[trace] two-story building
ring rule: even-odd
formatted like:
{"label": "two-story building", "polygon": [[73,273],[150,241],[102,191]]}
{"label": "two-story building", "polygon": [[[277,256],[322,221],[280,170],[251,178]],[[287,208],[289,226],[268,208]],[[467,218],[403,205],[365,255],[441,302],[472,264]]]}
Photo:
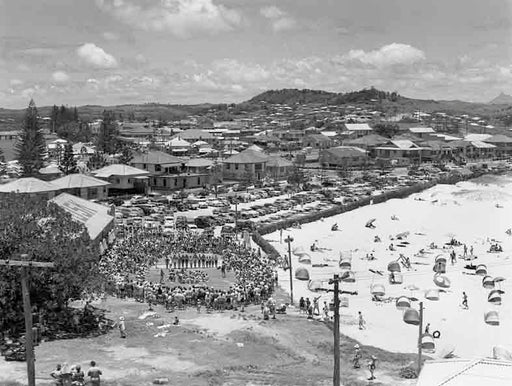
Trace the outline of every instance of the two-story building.
{"label": "two-story building", "polygon": [[351,138],[357,138],[368,135],[373,133],[373,129],[366,123],[345,123],[344,125],[348,134]]}
{"label": "two-story building", "polygon": [[59,188],[59,191],[68,193],[84,199],[103,199],[108,197],[108,188],[111,184],[109,182],[83,174],[76,173],[78,174],[70,174],[54,180],[50,182]]}
{"label": "two-story building", "polygon": [[128,165],[120,164],[113,164],[91,172],[96,177],[107,181],[111,184],[109,188],[109,194],[147,193],[148,187],[149,172],[145,170],[139,169]]}
{"label": "two-story building", "polygon": [[182,159],[161,151],[151,150],[147,152],[135,154],[130,162],[130,166],[147,171],[152,174],[166,174],[173,173],[175,174],[181,172],[185,162]]}
{"label": "two-story building", "polygon": [[258,180],[264,177],[266,172],[266,167],[269,157],[265,154],[259,151],[248,149],[240,153],[232,156],[229,158],[223,161],[224,165],[223,174],[225,179],[238,180],[242,180],[248,177]]}
{"label": "two-story building", "polygon": [[304,147],[310,147],[316,149],[324,149],[328,148],[332,146],[332,140],[328,137],[322,134],[308,134],[302,139],[302,143]]}

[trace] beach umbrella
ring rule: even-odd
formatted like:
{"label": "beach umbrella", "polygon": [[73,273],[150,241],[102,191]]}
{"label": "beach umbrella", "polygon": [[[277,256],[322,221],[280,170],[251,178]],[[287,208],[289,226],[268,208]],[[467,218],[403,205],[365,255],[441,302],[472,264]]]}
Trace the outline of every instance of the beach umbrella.
{"label": "beach umbrella", "polygon": [[308,283],[308,289],[313,292],[315,292],[319,291],[323,289],[323,282],[320,280],[310,280]]}
{"label": "beach umbrella", "polygon": [[434,275],[434,279],[433,280],[435,284],[439,287],[444,288],[448,288],[451,286],[451,282],[447,276],[443,275]]}
{"label": "beach umbrella", "polygon": [[419,325],[420,321],[420,318],[419,313],[416,309],[410,308],[408,308],[404,311],[403,316],[403,321],[408,324],[415,325]]}
{"label": "beach umbrella", "polygon": [[311,264],[311,260],[310,256],[306,255],[301,255],[303,256],[300,256],[298,261],[300,262],[298,263],[307,264]]}
{"label": "beach umbrella", "polygon": [[411,302],[409,298],[405,296],[400,296],[402,297],[397,298],[396,303],[396,308],[399,309],[407,309],[411,307]]}
{"label": "beach umbrella", "polygon": [[353,283],[356,281],[354,272],[352,271],[346,271],[342,273],[341,278],[342,281],[348,283]]}
{"label": "beach umbrella", "polygon": [[482,280],[482,284],[485,289],[492,289],[495,287],[495,283],[494,279],[490,276],[485,276]]}
{"label": "beach umbrella", "polygon": [[308,280],[310,279],[309,272],[306,268],[297,268],[295,272],[295,278],[299,280]]}
{"label": "beach umbrella", "polygon": [[421,340],[421,346],[422,350],[429,351],[434,351],[435,349],[435,344],[433,336],[430,334],[426,333],[422,335]]}
{"label": "beach umbrella", "polygon": [[485,313],[484,316],[485,323],[489,324],[490,325],[497,326],[500,324],[499,321],[499,315],[497,311],[492,310]]}
{"label": "beach umbrella", "polygon": [[343,270],[350,270],[351,268],[351,261],[347,260],[341,260],[339,263],[339,267]]}
{"label": "beach umbrella", "polygon": [[388,264],[387,268],[389,272],[401,272],[401,270],[400,265],[398,261],[392,261]]}
{"label": "beach umbrella", "polygon": [[437,289],[431,289],[426,291],[425,296],[426,299],[434,301],[438,301],[440,299],[439,294],[439,290]]}
{"label": "beach umbrella", "polygon": [[384,296],[385,294],[385,289],[384,285],[380,284],[374,284],[370,287],[371,293],[372,295],[379,296]]}
{"label": "beach umbrella", "polygon": [[441,262],[446,264],[447,262],[447,261],[446,257],[442,255],[437,255],[439,256],[436,256],[435,260],[436,264],[437,262]]}
{"label": "beach umbrella", "polygon": [[376,220],[376,218],[371,218],[373,219],[368,220],[365,226],[368,227],[374,227],[374,224],[373,224]]}
{"label": "beach umbrella", "polygon": [[486,265],[482,264],[481,264],[477,266],[475,273],[478,275],[484,276],[487,275],[487,269]]}
{"label": "beach umbrella", "polygon": [[501,305],[501,295],[499,290],[491,290],[489,293],[488,298],[488,302],[498,305]]}
{"label": "beach umbrella", "polygon": [[297,247],[292,250],[292,253],[297,256],[300,256],[307,255],[303,247]]}

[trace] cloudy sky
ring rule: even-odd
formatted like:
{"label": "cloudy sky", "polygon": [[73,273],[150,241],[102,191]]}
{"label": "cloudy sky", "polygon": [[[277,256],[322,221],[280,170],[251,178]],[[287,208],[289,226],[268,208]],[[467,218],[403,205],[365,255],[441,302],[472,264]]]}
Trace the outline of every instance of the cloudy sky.
{"label": "cloudy sky", "polygon": [[308,88],[342,92],[373,86],[412,97],[477,101],[489,101],[501,91],[512,94],[512,0],[193,0],[0,0],[0,107],[24,107],[32,96],[38,105],[61,104],[105,104],[157,102],[166,103],[233,102],[243,101],[264,90],[282,88]]}

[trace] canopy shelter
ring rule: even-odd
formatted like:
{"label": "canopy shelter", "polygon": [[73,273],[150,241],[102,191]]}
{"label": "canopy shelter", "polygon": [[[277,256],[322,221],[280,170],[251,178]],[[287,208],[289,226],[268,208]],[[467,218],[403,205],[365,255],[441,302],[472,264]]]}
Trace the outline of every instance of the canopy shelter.
{"label": "canopy shelter", "polygon": [[295,277],[296,279],[305,281],[310,279],[309,271],[305,268],[298,268],[295,272]]}
{"label": "canopy shelter", "polygon": [[339,263],[339,267],[343,270],[350,270],[351,268],[351,261],[347,260],[341,260]]}
{"label": "canopy shelter", "polygon": [[475,273],[478,275],[484,276],[487,275],[487,269],[486,265],[482,264],[481,264],[477,266]]}
{"label": "canopy shelter", "polygon": [[411,307],[411,302],[409,298],[405,296],[400,296],[402,297],[397,298],[396,303],[396,308],[399,309],[407,309]]}
{"label": "canopy shelter", "polygon": [[421,340],[421,349],[427,351],[431,351],[432,353],[435,349],[435,344],[433,336],[430,334],[426,333],[422,335]]}
{"label": "canopy shelter", "polygon": [[393,261],[389,263],[388,264],[387,268],[389,272],[401,272],[401,270],[400,265],[398,261]]}
{"label": "canopy shelter", "polygon": [[391,272],[389,275],[389,280],[390,284],[402,284],[403,282],[403,275],[399,272]]}
{"label": "canopy shelter", "polygon": [[420,321],[420,318],[419,313],[416,309],[410,308],[408,308],[404,311],[403,316],[403,321],[408,324],[415,325],[419,325]]}
{"label": "canopy shelter", "polygon": [[482,284],[485,289],[492,289],[495,287],[495,283],[494,279],[490,276],[486,275],[482,280]]}
{"label": "canopy shelter", "polygon": [[308,283],[308,289],[313,292],[315,292],[323,290],[323,282],[320,280],[310,280]]}
{"label": "canopy shelter", "polygon": [[372,295],[377,296],[384,296],[385,294],[385,286],[381,284],[374,284],[370,287],[370,291]]}
{"label": "canopy shelter", "polygon": [[491,290],[488,296],[488,302],[489,302],[496,305],[501,305],[501,300],[502,300],[500,291],[498,290]]}
{"label": "canopy shelter", "polygon": [[342,273],[341,278],[342,281],[348,283],[353,283],[356,281],[354,272],[352,271],[346,271]]}
{"label": "canopy shelter", "polygon": [[438,260],[436,258],[436,261],[432,270],[438,274],[446,273],[446,259],[442,258]]}
{"label": "canopy shelter", "polygon": [[436,274],[433,279],[434,283],[439,287],[444,288],[448,288],[451,286],[451,282],[449,278],[447,276],[440,274]]}
{"label": "canopy shelter", "polygon": [[309,255],[305,254],[299,257],[299,263],[306,264],[311,264],[311,257]]}
{"label": "canopy shelter", "polygon": [[485,323],[486,323],[493,326],[497,326],[500,324],[499,319],[499,315],[497,311],[492,310],[487,312],[484,315],[484,319]]}
{"label": "canopy shelter", "polygon": [[428,289],[425,294],[425,298],[432,301],[438,301],[440,298],[438,289]]}

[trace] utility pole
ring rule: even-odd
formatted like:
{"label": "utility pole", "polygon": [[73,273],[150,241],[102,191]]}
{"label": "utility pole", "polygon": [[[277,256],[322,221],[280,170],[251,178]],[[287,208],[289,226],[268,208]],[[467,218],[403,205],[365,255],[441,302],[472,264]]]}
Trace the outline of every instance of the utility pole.
{"label": "utility pole", "polygon": [[293,297],[293,273],[291,255],[291,243],[295,240],[289,234],[285,240],[284,241],[289,244],[288,245],[288,264],[289,268],[290,284],[290,304],[292,304],[292,306],[294,302]]}
{"label": "utility pole", "polygon": [[341,382],[340,373],[340,333],[339,324],[340,320],[339,309],[339,283],[341,279],[338,274],[335,274],[333,278],[328,281],[330,285],[334,284],[334,327],[334,361],[333,382],[333,386],[340,386]]}
{"label": "utility pole", "polygon": [[21,281],[24,313],[25,325],[25,343],[27,370],[28,386],[35,386],[35,360],[33,336],[32,325],[32,312],[30,300],[30,290],[28,280],[28,270],[31,268],[50,268],[54,267],[54,263],[50,262],[41,262],[29,261],[27,253],[20,256],[26,260],[0,260],[0,265],[21,267]]}
{"label": "utility pole", "polygon": [[422,354],[422,343],[423,323],[423,302],[420,302],[419,307],[419,326],[418,347],[418,362],[417,367],[418,365],[417,373],[418,378],[421,370]]}

